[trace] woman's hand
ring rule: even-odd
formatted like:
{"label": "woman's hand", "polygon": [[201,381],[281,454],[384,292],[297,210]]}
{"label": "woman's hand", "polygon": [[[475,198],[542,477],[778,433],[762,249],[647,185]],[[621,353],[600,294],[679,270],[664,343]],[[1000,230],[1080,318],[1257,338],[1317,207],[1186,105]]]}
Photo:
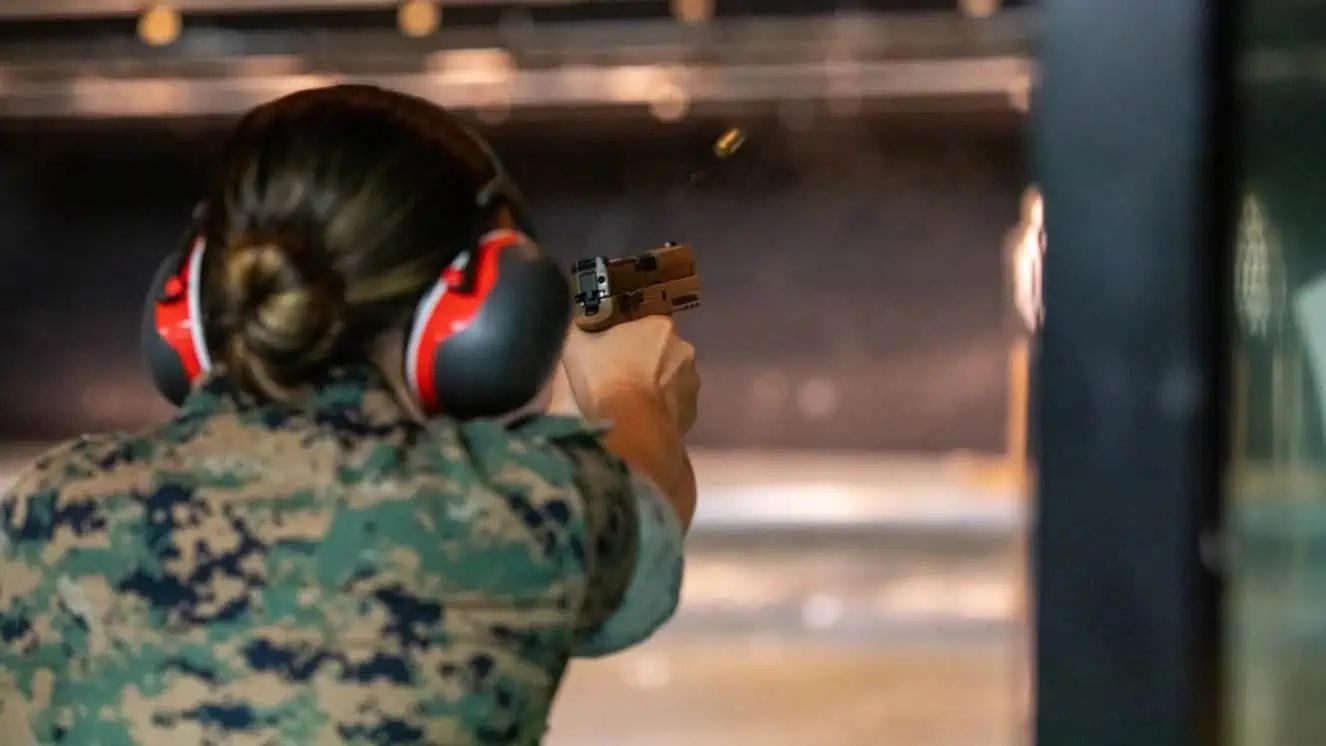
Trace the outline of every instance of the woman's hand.
{"label": "woman's hand", "polygon": [[563,356],[563,363],[553,384],[553,402],[550,409],[553,413],[578,414],[589,419],[614,419],[604,403],[627,392],[656,399],[667,412],[672,425],[682,434],[688,433],[695,422],[700,381],[696,371],[694,346],[677,336],[673,320],[663,316],[650,316],[613,327],[602,332],[588,333],[575,328],[571,330]]}
{"label": "woman's hand", "polygon": [[694,474],[682,439],[695,422],[700,382],[694,365],[695,347],[678,337],[670,317],[645,317],[594,334],[572,329],[563,357],[562,369],[553,384],[551,413],[579,415],[591,420],[609,420],[614,425],[604,439],[604,446],[628,464],[636,473],[648,478],[673,505],[683,526],[688,526],[695,510],[696,492]]}

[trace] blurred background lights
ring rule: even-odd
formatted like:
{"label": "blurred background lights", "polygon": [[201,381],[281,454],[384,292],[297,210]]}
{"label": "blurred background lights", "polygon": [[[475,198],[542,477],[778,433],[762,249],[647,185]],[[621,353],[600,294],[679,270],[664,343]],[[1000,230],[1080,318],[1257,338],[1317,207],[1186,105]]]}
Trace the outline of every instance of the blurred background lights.
{"label": "blurred background lights", "polygon": [[1008,93],[1010,104],[1015,110],[1024,113],[1030,111],[1033,83],[1031,73],[1022,73],[1015,78],[1009,86]]}
{"label": "blurred background lights", "polygon": [[1278,274],[1275,270],[1280,263],[1279,248],[1274,241],[1260,201],[1252,195],[1246,195],[1242,201],[1237,237],[1235,275],[1236,307],[1238,318],[1245,332],[1255,338],[1265,338],[1272,326],[1272,321],[1284,291],[1275,281]]}
{"label": "blurred background lights", "polygon": [[397,18],[397,25],[402,34],[411,38],[421,38],[431,35],[438,29],[441,18],[441,11],[437,3],[432,0],[406,0],[398,7]]}
{"label": "blurred background lights", "polygon": [[670,4],[672,15],[678,20],[684,23],[701,23],[711,19],[714,13],[714,0],[671,0]]}
{"label": "blurred background lights", "polygon": [[152,46],[166,46],[177,40],[180,34],[182,22],[179,12],[174,8],[165,4],[158,4],[150,7],[140,16],[137,29],[140,39],[145,43]]}
{"label": "blurred background lights", "polygon": [[959,0],[959,9],[965,15],[972,18],[987,18],[993,15],[999,11],[1001,4],[1001,0]]}
{"label": "blurred background lights", "polygon": [[748,415],[764,418],[775,417],[791,397],[792,384],[786,375],[772,370],[759,373],[746,391]]}
{"label": "blurred background lights", "polygon": [[642,655],[631,661],[623,672],[623,677],[630,688],[645,690],[657,689],[665,687],[671,682],[673,677],[671,663],[666,657],[657,654]]}
{"label": "blurred background lights", "polygon": [[846,612],[846,607],[841,598],[827,594],[814,594],[803,603],[801,616],[803,625],[808,628],[821,630],[831,628],[842,620]]}
{"label": "blurred background lights", "polygon": [[831,416],[837,412],[840,406],[840,393],[837,385],[829,379],[816,377],[804,382],[799,388],[796,395],[797,405],[803,415],[811,419],[821,419]]}
{"label": "blurred background lights", "polygon": [[1033,186],[1024,191],[1022,221],[1018,227],[1019,237],[1013,255],[1013,297],[1014,307],[1028,331],[1033,332],[1039,329],[1044,317],[1043,288],[1043,267],[1046,244],[1043,198],[1039,189]]}
{"label": "blurred background lights", "polygon": [[690,107],[690,97],[686,90],[679,85],[670,82],[663,85],[650,101],[649,108],[652,115],[660,121],[669,122],[676,122],[686,117]]}

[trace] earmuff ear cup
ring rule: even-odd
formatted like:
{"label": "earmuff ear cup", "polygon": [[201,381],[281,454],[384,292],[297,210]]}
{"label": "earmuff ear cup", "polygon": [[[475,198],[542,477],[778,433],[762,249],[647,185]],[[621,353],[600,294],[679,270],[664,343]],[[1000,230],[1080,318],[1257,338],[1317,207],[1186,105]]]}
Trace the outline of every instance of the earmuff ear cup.
{"label": "earmuff ear cup", "polygon": [[523,238],[507,245],[480,251],[474,259],[482,264],[474,272],[478,284],[467,293],[443,292],[431,310],[421,306],[423,328],[432,331],[410,347],[415,368],[412,379],[421,403],[428,414],[443,413],[457,419],[500,416],[522,409],[543,392],[559,362],[572,315],[572,295],[569,280],[558,264],[544,254],[535,244]]}
{"label": "earmuff ear cup", "polygon": [[141,347],[147,366],[157,389],[167,400],[178,406],[190,393],[192,380],[182,355],[163,334],[159,321],[159,311],[162,303],[186,303],[187,299],[171,299],[167,286],[176,275],[180,264],[180,255],[172,254],[161,265],[155,273],[143,312],[141,324]]}

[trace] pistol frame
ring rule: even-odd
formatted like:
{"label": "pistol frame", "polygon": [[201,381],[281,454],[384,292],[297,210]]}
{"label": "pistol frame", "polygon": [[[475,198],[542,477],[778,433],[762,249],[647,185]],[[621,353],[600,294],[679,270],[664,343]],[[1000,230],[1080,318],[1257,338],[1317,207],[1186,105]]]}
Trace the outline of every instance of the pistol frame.
{"label": "pistol frame", "polygon": [[577,261],[572,270],[576,305],[576,325],[583,330],[593,332],[601,331],[624,322],[652,315],[669,315],[701,305],[701,287],[691,245],[670,242],[661,247],[638,255],[612,259],[601,256]]}

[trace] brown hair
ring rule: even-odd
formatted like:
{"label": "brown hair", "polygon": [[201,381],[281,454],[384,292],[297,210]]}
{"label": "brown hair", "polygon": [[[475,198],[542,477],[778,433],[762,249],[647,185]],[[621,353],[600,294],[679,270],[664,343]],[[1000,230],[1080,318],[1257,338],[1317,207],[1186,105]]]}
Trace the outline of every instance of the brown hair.
{"label": "brown hair", "polygon": [[252,395],[286,401],[309,376],[341,359],[367,358],[377,337],[405,321],[420,297],[448,264],[487,228],[495,216],[477,204],[476,193],[496,174],[482,146],[443,109],[421,99],[368,86],[339,86],[300,92],[256,108],[242,119],[222,151],[204,215],[203,299],[209,345],[220,370]]}

